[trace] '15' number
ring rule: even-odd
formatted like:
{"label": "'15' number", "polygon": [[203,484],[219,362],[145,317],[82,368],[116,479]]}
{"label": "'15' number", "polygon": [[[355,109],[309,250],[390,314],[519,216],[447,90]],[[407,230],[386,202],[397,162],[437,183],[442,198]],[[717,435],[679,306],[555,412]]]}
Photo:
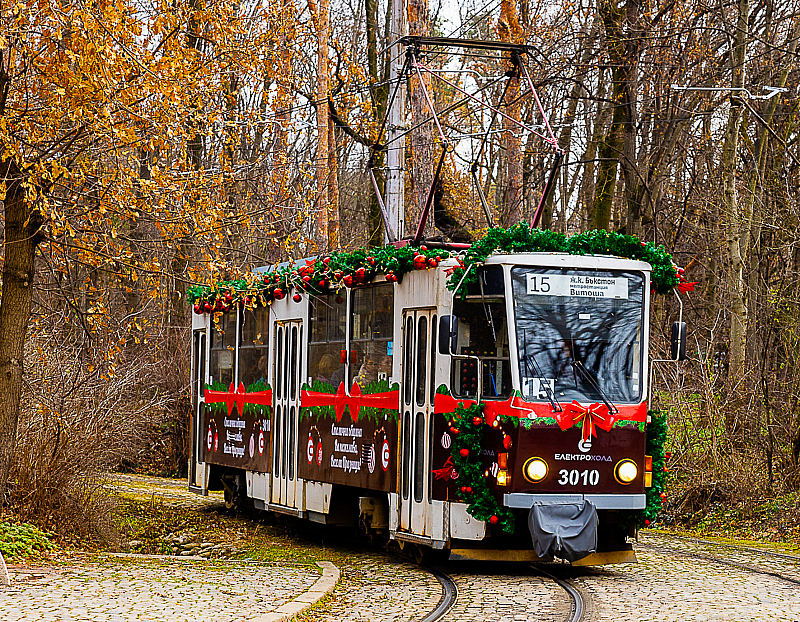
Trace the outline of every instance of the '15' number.
{"label": "'15' number", "polygon": [[584,486],[588,485],[595,486],[599,483],[599,472],[596,470],[587,470],[579,471],[575,469],[572,470],[562,469],[559,472],[560,477],[557,484],[564,485],[569,484],[574,486],[581,482]]}
{"label": "'15' number", "polygon": [[[540,276],[531,275],[529,278],[529,288],[530,292],[539,293],[545,293],[549,292],[551,287],[549,281],[549,276]],[[536,282],[538,277],[538,283]]]}

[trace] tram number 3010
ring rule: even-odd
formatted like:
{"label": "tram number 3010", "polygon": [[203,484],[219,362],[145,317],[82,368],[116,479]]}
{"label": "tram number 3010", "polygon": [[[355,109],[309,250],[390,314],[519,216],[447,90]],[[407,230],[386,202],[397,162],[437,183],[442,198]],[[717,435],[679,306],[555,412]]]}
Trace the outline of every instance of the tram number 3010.
{"label": "tram number 3010", "polygon": [[598,470],[585,470],[581,471],[574,469],[570,470],[562,469],[558,472],[560,476],[558,480],[558,485],[577,485],[581,481],[582,485],[586,486],[587,485],[596,486],[599,481],[599,474]]}

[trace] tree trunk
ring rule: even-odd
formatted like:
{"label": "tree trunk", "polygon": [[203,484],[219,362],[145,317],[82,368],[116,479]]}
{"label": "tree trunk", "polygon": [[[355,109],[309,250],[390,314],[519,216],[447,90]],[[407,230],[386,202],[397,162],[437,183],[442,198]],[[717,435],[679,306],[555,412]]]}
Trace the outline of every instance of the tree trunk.
{"label": "tree trunk", "polygon": [[[378,4],[377,0],[365,0],[367,53],[367,63],[370,80],[375,84],[382,84],[371,89],[374,112],[374,118],[378,125],[386,113],[389,88],[385,81],[388,76],[388,64],[391,58],[391,54],[386,54],[383,77],[379,74],[377,24]],[[370,196],[367,230],[368,246],[373,247],[383,246],[384,241],[384,226],[377,197],[373,191]],[[381,151],[375,156],[375,174],[380,194],[385,197],[385,178],[381,170],[385,164],[385,152]],[[386,15],[387,24],[386,30],[388,34],[392,8],[391,2]]]}
{"label": "tree trunk", "polygon": [[[721,165],[723,182],[723,197],[725,232],[728,251],[729,266],[727,278],[731,317],[729,344],[729,386],[733,387],[742,380],[745,370],[747,308],[745,302],[744,280],[743,275],[744,260],[747,250],[742,244],[749,236],[750,223],[745,221],[743,212],[739,204],[736,182],[737,152],[742,114],[742,105],[736,91],[732,91],[730,109],[726,126]],[[749,7],[749,0],[737,0],[738,16],[737,27],[733,36],[734,43],[731,57],[732,89],[743,88],[745,79],[745,68]],[[735,427],[729,425],[727,430],[734,431]]]}
{"label": "tree trunk", "polygon": [[2,275],[2,294],[0,298],[0,507],[4,504],[7,496],[19,418],[23,385],[23,373],[24,347],[31,313],[35,250],[40,240],[40,228],[43,222],[41,215],[32,209],[25,199],[25,190],[22,185],[22,175],[15,161],[9,159],[0,161],[0,177],[6,181],[4,260]]}
{"label": "tree trunk", "polygon": [[334,124],[329,122],[327,139],[328,145],[328,155],[329,159],[327,187],[328,199],[328,250],[333,251],[340,248],[339,230],[340,226],[339,207],[338,170],[337,150]]}
{"label": "tree trunk", "polygon": [[328,186],[330,159],[329,148],[329,109],[327,103],[329,95],[330,74],[328,54],[330,0],[320,0],[319,5],[314,1],[308,2],[314,16],[318,39],[317,98],[316,112],[317,118],[317,154],[315,166],[315,175],[317,184],[316,221],[315,225],[318,244],[321,250],[329,247],[330,240],[329,221],[329,199]]}

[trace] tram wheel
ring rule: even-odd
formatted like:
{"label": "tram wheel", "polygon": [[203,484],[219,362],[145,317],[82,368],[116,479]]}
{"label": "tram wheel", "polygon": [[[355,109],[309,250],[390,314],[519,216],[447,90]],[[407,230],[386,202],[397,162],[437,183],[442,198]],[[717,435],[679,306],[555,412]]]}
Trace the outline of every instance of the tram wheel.
{"label": "tram wheel", "polygon": [[412,554],[414,561],[417,565],[422,565],[428,557],[428,547],[417,544],[418,545],[414,545]]}

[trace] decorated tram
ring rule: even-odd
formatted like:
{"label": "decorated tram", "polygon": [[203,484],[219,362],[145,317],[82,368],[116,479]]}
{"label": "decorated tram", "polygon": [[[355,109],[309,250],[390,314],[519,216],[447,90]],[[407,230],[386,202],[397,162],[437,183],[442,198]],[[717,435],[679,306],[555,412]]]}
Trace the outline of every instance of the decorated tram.
{"label": "decorated tram", "polygon": [[[356,530],[365,536],[381,538],[419,557],[436,550],[451,558],[522,560],[562,558],[579,565],[635,561],[628,538],[657,513],[663,492],[665,419],[648,410],[648,345],[650,297],[689,287],[663,247],[604,231],[566,236],[520,224],[509,229],[495,228],[470,248],[407,243],[321,256],[258,271],[244,279],[193,289],[190,489],[199,493],[223,489],[227,504],[250,502],[258,509]],[[683,358],[685,326],[674,328],[672,359]]]}

